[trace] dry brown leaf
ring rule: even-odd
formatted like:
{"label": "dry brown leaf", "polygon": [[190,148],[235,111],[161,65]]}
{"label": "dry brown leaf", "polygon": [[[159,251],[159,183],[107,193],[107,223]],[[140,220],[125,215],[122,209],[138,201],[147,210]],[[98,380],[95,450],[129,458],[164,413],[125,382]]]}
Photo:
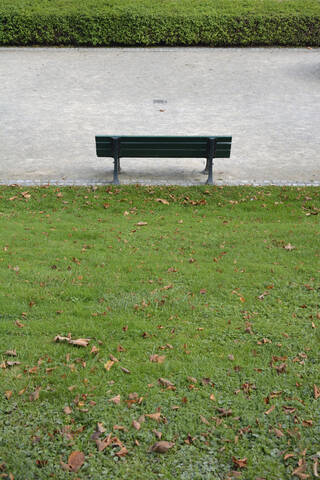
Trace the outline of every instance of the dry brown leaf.
{"label": "dry brown leaf", "polygon": [[123,372],[127,374],[131,374],[130,370],[124,367],[120,367],[120,368]]}
{"label": "dry brown leaf", "polygon": [[84,452],[76,451],[70,454],[68,461],[69,471],[73,472],[77,472],[81,467],[83,464],[85,460],[85,455],[82,453]]}
{"label": "dry brown leaf", "polygon": [[20,328],[22,328],[26,325],[22,324],[19,320],[16,320],[15,323],[15,325],[19,327]]}
{"label": "dry brown leaf", "polygon": [[232,460],[236,468],[241,468],[239,469],[246,468],[247,466],[247,458],[239,459],[234,458],[236,457],[232,457]]}
{"label": "dry brown leaf", "polygon": [[114,362],[115,363],[120,361],[116,358],[116,357],[111,354],[109,356],[110,360]]}
{"label": "dry brown leaf", "polygon": [[205,416],[200,415],[200,418],[203,423],[207,425],[210,425],[209,421],[204,417]]}
{"label": "dry brown leaf", "polygon": [[314,391],[314,398],[317,399],[320,397],[320,387],[319,389],[315,383],[313,387]]}
{"label": "dry brown leaf", "polygon": [[69,342],[70,338],[71,337],[67,337],[58,335],[56,337],[55,335],[54,342]]}
{"label": "dry brown leaf", "polygon": [[90,339],[84,338],[79,338],[74,340],[70,339],[68,343],[70,343],[70,344],[82,347],[87,347],[90,341]]}
{"label": "dry brown leaf", "polygon": [[8,401],[11,397],[13,392],[9,390],[5,391],[5,396],[7,399]]}
{"label": "dry brown leaf", "polygon": [[108,400],[110,402],[112,402],[118,405],[119,403],[120,405],[121,398],[119,393],[118,395]]}
{"label": "dry brown leaf", "polygon": [[41,387],[37,387],[35,390],[29,397],[30,402],[35,401],[39,399],[39,395],[41,390]]}
{"label": "dry brown leaf", "polygon": [[165,200],[167,199],[158,198],[154,200],[157,201],[155,202],[161,203],[165,205],[169,205],[169,201]]}
{"label": "dry brown leaf", "polygon": [[264,412],[266,414],[264,415],[268,415],[277,407],[274,405],[272,405],[268,410]]}
{"label": "dry brown leaf", "polygon": [[145,417],[147,417],[158,422],[162,421],[161,420],[161,416],[160,412],[156,412],[156,413],[149,414],[145,414]]}
{"label": "dry brown leaf", "polygon": [[122,457],[128,454],[128,449],[127,451],[126,447],[123,446],[115,455],[119,457]]}
{"label": "dry brown leaf", "polygon": [[141,426],[141,425],[138,421],[134,420],[132,421],[132,425],[136,430],[140,430]]}
{"label": "dry brown leaf", "polygon": [[137,226],[145,226],[149,223],[141,221],[135,224]]}
{"label": "dry brown leaf", "polygon": [[175,443],[166,441],[161,441],[157,442],[150,447],[149,452],[164,453],[165,453],[171,448],[175,445]]}
{"label": "dry brown leaf", "polygon": [[317,478],[319,478],[318,469],[318,458],[314,458],[313,469],[313,475]]}
{"label": "dry brown leaf", "polygon": [[290,244],[292,243],[289,243],[282,248],[286,249],[284,250],[291,251],[297,247],[294,246]]}
{"label": "dry brown leaf", "polygon": [[164,378],[159,378],[158,381],[161,385],[166,387],[170,387],[175,386],[173,385],[175,384],[170,381]]}
{"label": "dry brown leaf", "polygon": [[99,348],[94,345],[93,345],[91,350],[90,353],[93,354],[97,354],[99,352]]}
{"label": "dry brown leaf", "polygon": [[154,429],[151,431],[155,434],[156,438],[158,438],[160,440],[162,436],[162,432],[158,431],[155,429]]}
{"label": "dry brown leaf", "polygon": [[150,356],[150,361],[156,363],[163,363],[166,357],[165,355],[161,355],[163,356],[156,354]]}
{"label": "dry brown leaf", "polygon": [[7,350],[5,353],[5,355],[10,356],[15,356],[13,357],[17,356],[16,350]]}
{"label": "dry brown leaf", "polygon": [[68,415],[72,413],[72,409],[68,406],[65,406],[63,410],[66,415]]}
{"label": "dry brown leaf", "polygon": [[16,366],[21,364],[21,362],[17,361],[7,361],[5,362],[6,366],[3,368],[10,367]]}
{"label": "dry brown leaf", "polygon": [[104,365],[104,367],[108,372],[114,364],[114,361],[108,360]]}

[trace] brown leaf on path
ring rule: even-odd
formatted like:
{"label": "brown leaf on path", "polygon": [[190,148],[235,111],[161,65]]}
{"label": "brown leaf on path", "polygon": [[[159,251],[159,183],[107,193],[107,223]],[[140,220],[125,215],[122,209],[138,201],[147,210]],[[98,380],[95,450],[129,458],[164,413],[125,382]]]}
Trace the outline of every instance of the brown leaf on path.
{"label": "brown leaf on path", "polygon": [[118,395],[108,400],[110,402],[112,402],[118,405],[119,403],[120,405],[121,398],[119,393]]}
{"label": "brown leaf on path", "polygon": [[10,356],[16,357],[17,355],[16,350],[7,350],[5,353],[5,355]]}
{"label": "brown leaf on path", "polygon": [[232,457],[232,460],[236,468],[241,468],[239,469],[246,468],[247,466],[247,458],[239,459],[234,458],[236,457]]}
{"label": "brown leaf on path", "polygon": [[41,390],[41,385],[39,388],[38,386],[35,390],[29,397],[30,402],[35,401],[39,399],[39,395]]}
{"label": "brown leaf on path", "polygon": [[132,421],[132,425],[136,430],[140,430],[141,426],[141,425],[138,421],[134,420]]}
{"label": "brown leaf on path", "polygon": [[159,441],[152,445],[148,451],[151,452],[162,453],[162,454],[167,452],[167,451],[175,445],[175,443],[166,441]]}
{"label": "brown leaf on path", "polygon": [[167,199],[158,198],[154,200],[159,203],[161,203],[167,205],[169,205],[169,201],[165,200]]}
{"label": "brown leaf on path", "polygon": [[163,363],[166,357],[165,355],[161,355],[163,356],[156,354],[152,355],[151,355],[149,359],[150,359],[151,362],[158,363]]}
{"label": "brown leaf on path", "polygon": [[317,399],[320,397],[320,388],[316,386],[318,385],[314,384],[313,388],[314,392],[314,398]]}

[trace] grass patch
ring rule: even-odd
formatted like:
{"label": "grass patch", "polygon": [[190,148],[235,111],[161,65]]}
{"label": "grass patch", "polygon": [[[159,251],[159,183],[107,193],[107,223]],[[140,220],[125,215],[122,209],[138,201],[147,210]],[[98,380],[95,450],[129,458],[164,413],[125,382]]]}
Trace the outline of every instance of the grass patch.
{"label": "grass patch", "polygon": [[[319,228],[320,188],[199,187],[193,188],[132,186],[99,188],[37,188],[1,187],[0,192],[0,389],[0,467],[3,479],[12,474],[15,480],[56,478],[197,479],[289,479],[295,473],[310,475],[317,466],[320,434],[318,389],[320,385],[319,360]],[[74,476],[63,469],[71,452],[82,451],[86,459]],[[157,440],[157,434],[175,445],[162,455],[148,450]],[[90,338],[88,347],[78,347],[67,342],[55,343],[53,337],[69,335],[73,339]],[[112,437],[111,444],[99,452],[96,443]],[[104,432],[94,434],[98,422],[102,423]],[[173,385],[159,383],[160,377],[169,380]],[[132,425],[133,420],[140,422],[139,431]],[[17,356],[5,354],[15,349]],[[9,361],[21,362],[10,367]]]}
{"label": "grass patch", "polygon": [[201,0],[142,0],[138,2],[134,0],[14,0],[2,0],[0,8],[0,45],[77,45],[100,46],[121,45],[126,46],[183,45],[234,46],[278,45],[299,46],[320,46],[320,5],[318,0],[217,0],[213,1]]}

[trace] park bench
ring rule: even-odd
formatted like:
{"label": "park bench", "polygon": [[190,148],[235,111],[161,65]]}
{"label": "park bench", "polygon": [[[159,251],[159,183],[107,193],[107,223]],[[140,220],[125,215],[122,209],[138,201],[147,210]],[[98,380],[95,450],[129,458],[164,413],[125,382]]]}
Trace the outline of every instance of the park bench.
{"label": "park bench", "polygon": [[96,152],[98,157],[113,157],[114,161],[114,165],[113,184],[119,184],[120,163],[120,158],[124,157],[145,158],[202,158],[206,159],[206,165],[204,173],[208,173],[207,184],[213,185],[212,167],[214,158],[229,158],[230,156],[232,137],[227,136],[113,136],[99,135],[94,138],[96,138]]}

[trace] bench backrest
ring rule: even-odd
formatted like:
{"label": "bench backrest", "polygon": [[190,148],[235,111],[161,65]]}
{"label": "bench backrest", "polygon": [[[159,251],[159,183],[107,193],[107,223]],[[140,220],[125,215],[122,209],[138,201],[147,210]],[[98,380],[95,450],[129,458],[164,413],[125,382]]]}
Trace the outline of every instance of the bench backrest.
{"label": "bench backrest", "polygon": [[114,157],[115,153],[115,139],[118,139],[119,157],[160,157],[175,158],[179,157],[184,158],[207,158],[209,153],[209,139],[215,139],[215,145],[214,158],[229,158],[230,156],[232,137],[212,136],[139,136],[110,136],[98,135],[96,138],[96,152],[98,157]]}

